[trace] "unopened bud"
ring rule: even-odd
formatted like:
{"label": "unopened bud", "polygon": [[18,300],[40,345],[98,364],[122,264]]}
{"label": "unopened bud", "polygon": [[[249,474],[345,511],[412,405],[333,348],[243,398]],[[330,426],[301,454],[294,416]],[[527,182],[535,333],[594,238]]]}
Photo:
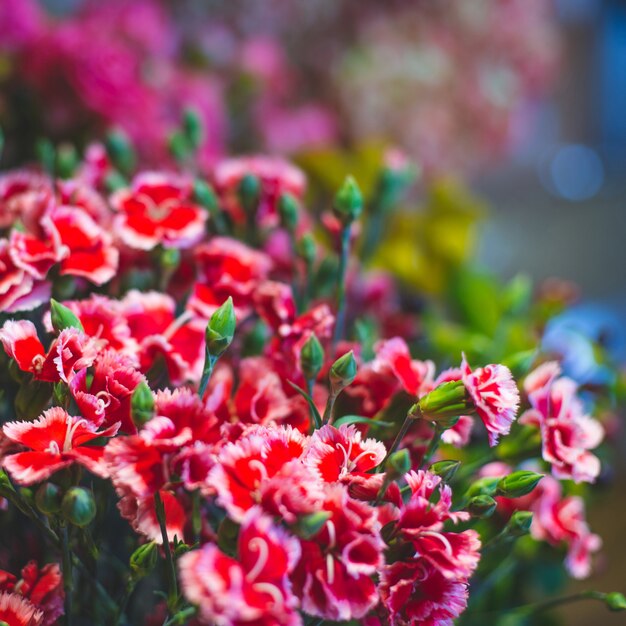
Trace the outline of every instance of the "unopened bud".
{"label": "unopened bud", "polygon": [[39,511],[46,515],[58,513],[61,509],[62,498],[61,489],[56,485],[54,483],[46,482],[38,488],[35,494],[35,503]]}
{"label": "unopened bud", "polygon": [[293,232],[297,224],[298,218],[298,203],[295,197],[289,193],[282,193],[279,199],[278,206],[282,227],[291,232]]}
{"label": "unopened bud", "polygon": [[470,398],[462,381],[452,381],[443,383],[421,398],[418,402],[410,412],[410,414],[436,423],[445,428],[450,428],[457,422],[460,416],[474,412],[474,405]]}
{"label": "unopened bud", "polygon": [[449,460],[444,460],[433,463],[429,468],[430,472],[440,477],[444,482],[448,482],[452,480],[461,465],[461,461]]}
{"label": "unopened bud", "polygon": [[71,523],[79,527],[83,527],[89,524],[94,518],[96,514],[96,507],[94,499],[90,491],[81,487],[73,487],[68,490],[63,498],[61,508],[63,516]]}
{"label": "unopened bud", "polygon": [[185,161],[191,152],[192,148],[188,141],[188,140],[184,133],[180,131],[174,131],[169,135],[168,142],[168,148],[172,157],[179,163]]}
{"label": "unopened bud", "polygon": [[223,354],[232,342],[236,326],[236,318],[232,298],[230,296],[213,314],[208,322],[205,335],[207,351],[211,357],[217,358]]}
{"label": "unopened bud", "polygon": [[411,468],[411,458],[408,449],[402,449],[394,452],[389,456],[385,464],[385,469],[389,477],[393,479],[398,478],[409,472]]}
{"label": "unopened bud", "polygon": [[483,518],[488,518],[495,512],[497,505],[496,501],[491,496],[485,495],[479,495],[470,499],[467,508],[468,512],[474,517]]}
{"label": "unopened bud", "polygon": [[56,153],[56,171],[59,177],[67,179],[72,176],[79,162],[79,158],[76,150],[74,146],[65,142],[59,146]]}
{"label": "unopened bud", "polygon": [[469,498],[479,495],[484,495],[495,496],[496,491],[499,480],[497,477],[484,477],[477,480],[471,484],[466,494]]}
{"label": "unopened bud", "polygon": [[196,150],[201,145],[204,138],[204,127],[198,111],[192,108],[186,108],[183,114],[183,132],[189,144]]}
{"label": "unopened bud", "polygon": [[156,565],[158,557],[158,547],[154,540],[138,547],[132,554],[129,561],[131,571],[136,578],[142,578],[148,575],[153,570]]}
{"label": "unopened bud", "polygon": [[532,522],[533,514],[528,511],[514,511],[505,528],[505,532],[511,536],[518,537],[525,535],[529,532]]}
{"label": "unopened bud", "polygon": [[129,175],[134,169],[136,161],[133,147],[127,136],[122,131],[113,131],[106,137],[106,146],[109,157],[117,169],[124,174]]}
{"label": "unopened bud", "polygon": [[238,194],[241,204],[248,215],[254,214],[258,206],[261,192],[261,182],[259,178],[252,174],[246,174],[240,181],[238,187]]}
{"label": "unopened bud", "polygon": [[343,389],[352,383],[356,376],[357,370],[357,364],[352,350],[336,360],[330,368],[329,377],[332,392],[337,394]]}
{"label": "unopened bud", "polygon": [[196,202],[205,208],[212,214],[218,207],[218,201],[214,191],[211,186],[201,179],[195,179],[193,187],[193,195]]}
{"label": "unopened bud", "polygon": [[41,164],[44,171],[53,176],[55,175],[55,160],[56,162],[55,148],[51,141],[44,138],[42,138],[37,140],[35,147],[36,157]]}
{"label": "unopened bud", "polygon": [[327,511],[320,511],[305,515],[298,518],[294,529],[297,535],[305,539],[309,539],[317,534],[324,526],[330,517],[332,515]]}
{"label": "unopened bud", "polygon": [[531,471],[516,471],[500,479],[497,485],[496,495],[508,498],[517,498],[529,494],[544,476]]}
{"label": "unopened bud", "polygon": [[314,332],[304,344],[300,353],[300,368],[306,380],[315,380],[322,368],[324,363],[324,351]]}
{"label": "unopened bud", "polygon": [[110,170],[106,175],[104,181],[104,185],[107,191],[110,193],[126,187],[127,185],[127,180],[119,171],[115,170]]}
{"label": "unopened bud", "polygon": [[302,236],[298,241],[296,245],[296,254],[309,265],[315,261],[316,253],[316,246],[314,238],[308,233]]}
{"label": "unopened bud", "polygon": [[333,209],[335,214],[342,223],[342,224],[347,225],[358,219],[362,212],[363,208],[363,198],[359,187],[355,180],[352,176],[348,176],[338,191],[335,197]]}
{"label": "unopened bud", "polygon": [[146,382],[141,381],[134,390],[131,399],[131,415],[133,422],[137,427],[141,427],[153,417],[155,403],[153,394],[150,388]]}
{"label": "unopened bud", "polygon": [[51,324],[56,332],[60,332],[68,328],[76,328],[84,332],[84,328],[78,317],[67,307],[54,299],[50,299]]}
{"label": "unopened bud", "polygon": [[622,593],[616,592],[607,593],[604,599],[607,607],[612,611],[622,611],[626,610],[626,597]]}
{"label": "unopened bud", "polygon": [[163,248],[159,256],[159,260],[162,268],[172,271],[177,269],[180,263],[181,258],[181,254],[179,249],[174,248]]}

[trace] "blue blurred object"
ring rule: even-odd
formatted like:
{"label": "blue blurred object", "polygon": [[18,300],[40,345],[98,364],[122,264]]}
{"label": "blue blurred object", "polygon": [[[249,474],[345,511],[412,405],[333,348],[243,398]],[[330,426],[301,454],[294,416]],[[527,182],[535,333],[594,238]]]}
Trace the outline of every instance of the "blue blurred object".
{"label": "blue blurred object", "polygon": [[543,351],[554,352],[562,356],[562,362],[564,373],[581,383],[605,384],[611,382],[615,375],[608,366],[598,362],[593,342],[600,342],[614,360],[623,360],[626,352],[626,334],[622,323],[616,313],[603,304],[588,302],[576,306],[550,321],[547,326],[542,343]]}

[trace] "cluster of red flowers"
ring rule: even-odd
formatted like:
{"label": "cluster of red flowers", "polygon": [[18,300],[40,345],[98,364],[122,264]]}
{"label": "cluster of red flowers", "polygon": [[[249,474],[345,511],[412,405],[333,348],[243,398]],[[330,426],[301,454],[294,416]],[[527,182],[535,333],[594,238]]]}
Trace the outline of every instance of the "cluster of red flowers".
{"label": "cluster of red flowers", "polygon": [[[1,240],[0,309],[20,319],[6,319],[0,333],[12,377],[22,389],[36,384],[45,391],[19,403],[19,415],[2,426],[0,462],[12,481],[23,486],[79,489],[81,468],[113,485],[119,511],[142,543],[162,551],[175,566],[183,594],[170,587],[167,608],[173,614],[195,606],[197,623],[228,625],[302,624],[304,614],[331,621],[367,619],[368,623],[449,626],[468,604],[468,582],[480,563],[481,538],[472,525],[471,500],[453,501],[453,478],[435,466],[439,441],[463,449],[473,437],[494,446],[513,428],[521,397],[509,368],[495,363],[472,369],[466,359],[437,375],[435,363],[413,358],[406,340],[393,334],[408,323],[377,307],[381,283],[364,298],[370,278],[353,265],[339,278],[337,308],[331,297],[311,293],[311,268],[319,258],[304,247],[313,219],[302,210],[306,179],[300,169],[276,159],[258,157],[222,162],[209,182],[171,173],[141,173],[106,194],[112,166],[101,147],[94,146],[73,179],[59,180],[24,170],[0,177],[0,217],[8,235]],[[558,377],[558,366],[547,362],[527,377],[524,385],[529,405],[522,420],[531,433],[540,428],[543,459],[552,466],[555,477],[592,481],[598,476],[598,460],[588,451],[600,443],[602,426],[585,414],[572,381]],[[539,492],[499,489],[502,519],[521,495],[531,499],[511,508],[536,512],[533,536],[555,544],[569,543],[568,564],[574,575],[585,575],[600,540],[587,529],[580,498],[561,498],[558,480],[549,478]],[[63,609],[57,565],[27,565],[21,582],[1,571],[0,620],[12,624],[53,624]],[[377,314],[381,334],[369,347],[341,338],[342,296],[361,290],[362,311]],[[361,197],[351,182],[337,196],[330,236],[341,235],[343,257]],[[62,510],[46,505],[39,510],[82,528],[94,516],[89,506],[78,515],[64,497]],[[399,297],[391,280],[383,282],[387,301]],[[473,433],[474,414],[488,434]],[[350,327],[358,312],[348,309]],[[499,477],[512,470],[499,466]]]}

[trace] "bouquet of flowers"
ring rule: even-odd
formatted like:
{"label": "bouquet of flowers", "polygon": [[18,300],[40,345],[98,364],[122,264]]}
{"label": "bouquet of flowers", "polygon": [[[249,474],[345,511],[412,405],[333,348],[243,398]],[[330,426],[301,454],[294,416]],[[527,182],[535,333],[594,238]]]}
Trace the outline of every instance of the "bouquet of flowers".
{"label": "bouquet of flowers", "polygon": [[366,199],[350,176],[321,210],[307,211],[306,176],[301,169],[276,157],[250,156],[221,160],[208,177],[195,175],[194,161],[203,128],[191,112],[180,128],[179,169],[155,172],[137,169],[133,146],[119,133],[75,161],[67,151],[46,151],[40,167],[5,172],[0,178],[0,272],[2,419],[0,446],[0,624],[31,626],[58,624],[204,624],[261,626],[344,623],[376,625],[448,626],[453,624],[540,624],[551,605],[589,597],[616,611],[626,609],[622,594],[593,591],[569,598],[547,599],[536,571],[567,572],[578,579],[587,576],[602,542],[585,521],[586,488],[602,474],[597,449],[610,425],[607,388],[581,389],[539,345],[545,320],[567,300],[555,289],[533,301],[530,285],[520,279],[500,288],[470,271],[456,281],[456,308],[427,301],[408,284],[366,261],[377,241],[368,224],[380,224],[412,185],[412,167],[396,154],[383,163]]}

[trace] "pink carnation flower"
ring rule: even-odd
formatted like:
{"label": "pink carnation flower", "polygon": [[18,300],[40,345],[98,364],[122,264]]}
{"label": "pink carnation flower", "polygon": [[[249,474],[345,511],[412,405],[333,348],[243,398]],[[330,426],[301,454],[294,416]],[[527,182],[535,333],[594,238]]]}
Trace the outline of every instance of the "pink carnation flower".
{"label": "pink carnation flower", "polygon": [[462,380],[475,406],[476,412],[483,422],[488,432],[490,446],[496,446],[499,436],[508,434],[516,415],[519,404],[519,391],[510,371],[506,366],[494,364],[472,370],[464,357],[461,368]]}

